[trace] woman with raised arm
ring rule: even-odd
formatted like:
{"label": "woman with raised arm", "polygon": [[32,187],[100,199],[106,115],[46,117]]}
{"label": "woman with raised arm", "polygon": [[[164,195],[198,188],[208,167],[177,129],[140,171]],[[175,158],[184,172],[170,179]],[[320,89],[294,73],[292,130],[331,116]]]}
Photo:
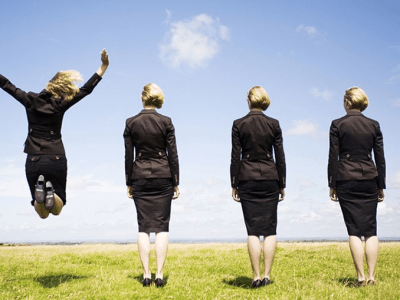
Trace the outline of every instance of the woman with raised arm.
{"label": "woman with raised arm", "polygon": [[[345,91],[344,100],[344,108],[347,114],[343,117],[332,121],[330,129],[330,144],[328,168],[328,176],[330,191],[330,197],[332,201],[339,201],[349,236],[349,244],[357,275],[357,286],[375,285],[375,268],[377,261],[379,244],[378,244],[376,218],[377,204],[384,200],[385,178],[385,162],[383,146],[383,138],[379,123],[364,116],[361,112],[367,108],[369,101],[364,91],[358,87],[353,87]],[[364,273],[364,249],[361,235],[365,237],[365,253],[368,270],[367,277]],[[376,167],[370,155],[373,149]]]}
{"label": "woman with raised arm", "polygon": [[67,161],[61,137],[61,130],[64,113],[72,106],[91,93],[101,79],[109,64],[107,51],[104,49],[101,53],[102,64],[95,74],[89,79],[83,87],[79,88],[73,83],[82,81],[80,73],[72,70],[58,72],[47,84],[46,88],[39,93],[30,92],[26,93],[12,84],[8,79],[0,74],[0,87],[23,105],[26,110],[29,128],[24,151],[27,155],[26,166],[26,175],[33,200],[31,202],[39,216],[43,219],[47,218],[50,214],[59,215],[66,202]]}
{"label": "woman with raised arm", "polygon": [[[282,139],[282,132],[278,121],[262,113],[270,106],[270,100],[266,90],[259,86],[255,86],[249,91],[247,100],[250,112],[242,118],[234,121],[232,129],[232,148],[230,172],[233,199],[241,203],[248,235],[248,247],[253,273],[253,280],[250,287],[256,288],[270,284],[270,273],[273,261],[276,245],[277,209],[278,201],[283,201],[285,194],[286,167]],[[264,264],[264,273],[260,278],[259,266],[261,253],[260,236],[264,236],[263,246]],[[273,151],[275,156],[274,162]]]}
{"label": "woman with raised arm", "polygon": [[156,112],[155,108],[160,109],[164,102],[164,96],[162,91],[154,82],[144,86],[141,97],[143,109],[140,113],[126,120],[126,125],[124,133],[125,149],[125,172],[128,197],[134,199],[137,212],[138,230],[138,248],[143,270],[143,286],[150,286],[152,282],[149,263],[150,251],[150,233],[154,231],[156,235],[155,246],[157,271],[155,275],[155,283],[158,288],[164,286],[163,271],[168,245],[168,236],[171,206],[171,200],[178,198],[180,192],[178,187],[179,183],[179,166],[174,127],[170,118]]}

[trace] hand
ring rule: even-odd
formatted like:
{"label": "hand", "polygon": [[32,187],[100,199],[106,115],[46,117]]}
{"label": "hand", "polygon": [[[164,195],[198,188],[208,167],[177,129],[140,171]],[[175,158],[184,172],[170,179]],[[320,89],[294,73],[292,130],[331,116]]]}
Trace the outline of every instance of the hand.
{"label": "hand", "polygon": [[108,54],[106,50],[107,49],[103,49],[101,53],[99,54],[101,54],[101,58],[102,64],[107,66],[109,65],[109,61]]}
{"label": "hand", "polygon": [[284,200],[285,196],[285,192],[284,188],[283,188],[279,190],[279,195],[280,193],[281,197],[280,196],[278,201],[280,202]]}
{"label": "hand", "polygon": [[131,186],[127,186],[127,194],[128,198],[134,199],[133,198],[132,191],[132,187]]}
{"label": "hand", "polygon": [[180,194],[180,191],[178,186],[174,186],[174,194],[172,198],[173,200],[178,198]]}
{"label": "hand", "polygon": [[107,49],[103,49],[101,53],[101,58],[102,64],[99,68],[96,73],[100,76],[103,76],[107,69],[109,64],[108,54],[106,50]]}
{"label": "hand", "polygon": [[236,202],[240,202],[240,199],[238,191],[236,188],[233,188],[232,191],[232,197]]}
{"label": "hand", "polygon": [[378,192],[378,202],[382,202],[383,201],[385,196],[384,193],[383,189],[379,189]]}
{"label": "hand", "polygon": [[337,192],[335,188],[330,188],[330,197],[332,201],[336,202],[338,201],[337,196]]}

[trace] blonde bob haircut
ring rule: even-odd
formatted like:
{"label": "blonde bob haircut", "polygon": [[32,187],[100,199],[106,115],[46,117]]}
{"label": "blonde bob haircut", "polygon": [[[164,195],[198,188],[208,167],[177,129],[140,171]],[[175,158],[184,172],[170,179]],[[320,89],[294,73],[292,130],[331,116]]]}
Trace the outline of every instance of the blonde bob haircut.
{"label": "blonde bob haircut", "polygon": [[369,102],[369,100],[366,94],[361,88],[357,87],[351,87],[345,91],[344,99],[345,105],[346,105],[348,109],[353,109],[360,110],[361,112],[365,110],[368,106]]}
{"label": "blonde bob haircut", "polygon": [[80,73],[76,71],[72,70],[68,70],[66,71],[60,71],[47,83],[46,90],[50,92],[55,98],[61,98],[68,101],[72,100],[79,91],[79,88],[72,82],[79,82],[83,80]]}
{"label": "blonde bob haircut", "polygon": [[161,108],[164,102],[164,96],[162,91],[160,87],[153,83],[151,83],[144,86],[141,97],[142,101],[143,102],[145,106],[153,106],[157,108]]}
{"label": "blonde bob haircut", "polygon": [[249,90],[248,95],[247,97],[250,109],[256,108],[264,111],[269,107],[270,103],[270,99],[268,94],[265,89],[260,86],[255,86]]}

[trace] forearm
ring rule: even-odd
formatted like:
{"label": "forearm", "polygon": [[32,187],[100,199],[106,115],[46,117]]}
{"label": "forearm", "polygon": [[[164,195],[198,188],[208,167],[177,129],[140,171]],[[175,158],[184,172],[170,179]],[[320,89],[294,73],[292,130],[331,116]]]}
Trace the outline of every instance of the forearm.
{"label": "forearm", "polygon": [[102,64],[96,72],[98,75],[102,77],[106,71],[108,67],[108,65]]}

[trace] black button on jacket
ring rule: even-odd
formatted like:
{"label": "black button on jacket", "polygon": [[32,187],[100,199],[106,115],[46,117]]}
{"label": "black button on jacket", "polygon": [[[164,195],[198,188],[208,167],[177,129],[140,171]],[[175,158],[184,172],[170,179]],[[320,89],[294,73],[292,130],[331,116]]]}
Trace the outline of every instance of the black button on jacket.
{"label": "black button on jacket", "polygon": [[[131,187],[132,179],[163,178],[171,178],[174,186],[179,186],[179,166],[174,127],[170,118],[162,115],[153,110],[147,110],[143,109],[139,114],[126,120],[126,125],[124,133],[125,149],[125,165],[126,185]],[[135,161],[134,158],[134,149],[135,151]]]}

